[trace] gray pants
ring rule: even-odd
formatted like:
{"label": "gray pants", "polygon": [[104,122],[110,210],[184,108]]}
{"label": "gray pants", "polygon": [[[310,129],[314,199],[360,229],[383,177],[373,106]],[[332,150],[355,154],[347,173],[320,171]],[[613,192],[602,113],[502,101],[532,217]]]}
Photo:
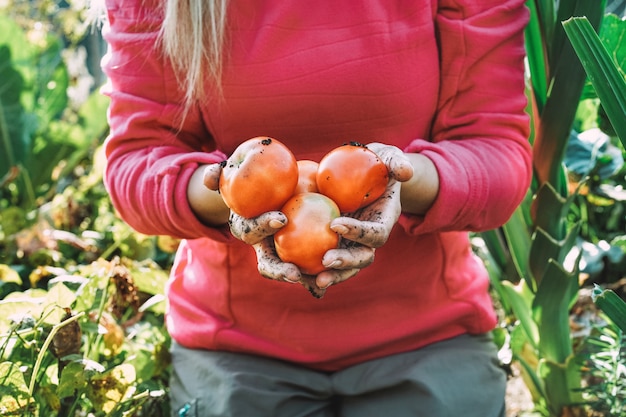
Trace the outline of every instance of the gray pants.
{"label": "gray pants", "polygon": [[495,346],[488,335],[474,336],[465,335],[416,350],[366,362],[332,373],[320,372],[273,359],[234,353],[187,349],[177,344],[172,346],[173,366],[171,390],[172,417],[207,417],[211,416],[232,417],[422,417],[503,417],[505,413],[504,401],[506,385],[506,375],[498,365]]}

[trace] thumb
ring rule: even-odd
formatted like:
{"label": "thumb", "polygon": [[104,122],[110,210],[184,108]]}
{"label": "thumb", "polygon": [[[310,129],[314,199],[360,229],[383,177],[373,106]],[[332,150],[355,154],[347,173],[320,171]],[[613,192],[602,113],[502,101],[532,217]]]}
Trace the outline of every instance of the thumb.
{"label": "thumb", "polygon": [[217,163],[208,165],[204,168],[203,178],[203,182],[205,186],[209,189],[216,191],[219,189],[219,181],[222,169],[221,164]]}

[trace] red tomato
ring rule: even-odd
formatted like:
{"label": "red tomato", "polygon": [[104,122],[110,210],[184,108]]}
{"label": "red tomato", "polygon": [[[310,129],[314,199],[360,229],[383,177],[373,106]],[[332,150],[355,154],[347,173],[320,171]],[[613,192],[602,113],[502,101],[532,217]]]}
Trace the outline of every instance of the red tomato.
{"label": "red tomato", "polygon": [[275,139],[267,137],[255,137],[240,144],[224,164],[220,177],[219,190],[227,206],[236,213],[245,218],[254,218],[267,211],[279,210],[288,199],[292,196],[298,181],[298,171],[297,162],[291,151],[282,143]]}
{"label": "red tomato", "polygon": [[293,194],[297,194],[305,192],[317,192],[316,176],[319,164],[317,162],[310,160],[297,160],[299,175],[298,184]]}
{"label": "red tomato", "polygon": [[383,194],[388,184],[389,174],[385,164],[379,158],[376,154],[363,145],[355,143],[351,143],[333,149],[323,157],[319,164],[316,181],[319,192],[331,198],[339,206],[341,213],[350,213],[373,202]]}
{"label": "red tomato", "polygon": [[278,255],[284,262],[292,263],[299,267],[302,273],[310,275],[316,275],[326,269],[322,264],[322,258],[327,251],[338,247],[340,236],[330,229],[330,222],[335,218],[339,217],[340,213],[336,204],[329,198],[318,193],[302,193],[293,196],[284,206],[281,210],[286,216],[288,220],[287,224],[278,231],[274,236],[275,247]]}

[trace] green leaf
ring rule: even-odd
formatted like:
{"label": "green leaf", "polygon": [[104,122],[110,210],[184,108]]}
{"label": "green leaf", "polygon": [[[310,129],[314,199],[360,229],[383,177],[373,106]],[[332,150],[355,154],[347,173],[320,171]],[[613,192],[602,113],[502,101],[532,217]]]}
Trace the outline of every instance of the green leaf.
{"label": "green leaf", "polygon": [[541,360],[538,369],[540,376],[544,380],[545,394],[548,400],[547,404],[553,416],[560,416],[564,415],[562,411],[565,406],[580,405],[583,399],[580,388],[581,386],[581,367],[574,355],[570,355],[561,362],[556,362],[549,360]]}
{"label": "green leaf", "polygon": [[80,362],[74,361],[67,364],[62,371],[57,393],[60,398],[64,398],[74,396],[78,392],[84,391],[87,387],[90,374],[86,373],[85,366]]}
{"label": "green leaf", "polygon": [[70,308],[76,298],[75,293],[62,283],[60,283],[53,286],[48,292],[44,306],[44,307],[48,313],[45,318],[45,322],[51,324],[56,324],[62,321],[66,314],[63,308]]}
{"label": "green leaf", "polygon": [[567,198],[562,197],[550,183],[544,183],[538,190],[531,209],[533,217],[535,228],[541,228],[551,237],[558,240],[564,238],[567,232],[566,223],[566,214],[572,201],[573,197]]}
{"label": "green leaf", "polygon": [[604,290],[597,285],[595,285],[592,296],[595,303],[608,317],[612,321],[624,332],[626,332],[626,302],[622,299],[612,290]]}
{"label": "green leaf", "polygon": [[42,49],[37,58],[37,64],[38,68],[35,94],[37,104],[35,111],[42,126],[46,126],[52,120],[59,117],[68,104],[67,90],[69,85],[69,75],[62,58],[63,43],[55,36],[47,35],[45,45]]}
{"label": "green leaf", "polygon": [[[545,33],[546,25],[542,23],[545,18],[550,19],[545,10],[539,10],[539,7],[546,5],[551,5],[552,1],[536,3],[538,2],[531,0],[526,2],[531,14],[531,18],[525,30],[525,38],[528,61],[530,69],[532,90],[538,112],[542,112],[546,102],[548,89],[547,76],[548,67],[547,65],[544,39],[550,35]],[[552,21],[549,27],[553,25]]]}
{"label": "green leaf", "polygon": [[124,363],[113,368],[103,374],[93,378],[94,383],[89,385],[89,389],[87,393],[89,399],[93,402],[97,409],[110,413],[115,408],[117,404],[127,399],[133,392],[132,386],[136,381],[136,372],[133,366],[127,363]]}
{"label": "green leaf", "polygon": [[524,280],[515,285],[507,281],[502,281],[502,296],[506,298],[507,302],[511,307],[515,316],[524,330],[528,341],[535,349],[539,343],[539,330],[532,316],[532,307],[533,294]]}
{"label": "green leaf", "polygon": [[13,64],[19,73],[20,77],[23,81],[22,85],[26,88],[32,84],[36,74],[36,69],[32,64],[32,60],[36,53],[36,48],[33,43],[29,42],[24,32],[17,23],[7,16],[0,15],[0,45],[7,47]]}
{"label": "green leaf", "polygon": [[[539,184],[550,182],[561,195],[566,195],[567,190],[562,171],[562,161],[572,126],[586,76],[584,71],[572,47],[567,43],[562,43],[559,37],[564,30],[560,27],[556,27],[554,33],[554,40],[551,45],[552,53],[549,57],[548,65],[550,72],[548,83],[550,90],[545,107],[539,115],[541,120],[534,139],[533,154],[534,167]],[[597,27],[601,21],[604,8],[604,1],[582,0],[574,2],[561,2],[558,14],[559,20],[571,15],[585,15]]]}
{"label": "green leaf", "polygon": [[2,362],[0,365],[0,387],[11,387],[17,392],[27,394],[28,390],[23,374],[17,365],[11,362]]}
{"label": "green leaf", "polygon": [[[626,20],[623,20],[618,16],[614,14],[607,14],[604,17],[599,34],[601,41],[609,53],[613,58],[619,69],[622,74],[626,74]],[[589,79],[587,79],[583,93],[583,98],[597,99],[597,95]],[[584,131],[583,129],[578,131]]]}
{"label": "green leaf", "polygon": [[614,58],[619,70],[622,74],[626,74],[626,21],[614,14],[609,14],[604,17],[599,35],[603,44],[610,55]]}
{"label": "green leaf", "polygon": [[8,415],[23,415],[18,411],[24,408],[28,404],[30,396],[28,390],[24,377],[17,364],[10,362],[2,362],[0,365],[0,410]]}
{"label": "green leaf", "polygon": [[609,54],[586,17],[568,19],[563,26],[588,76],[596,91],[604,109],[617,135],[626,147],[626,80]]}
{"label": "green leaf", "polygon": [[0,333],[5,333],[9,331],[14,323],[18,323],[23,320],[38,320],[41,316],[43,311],[42,304],[47,294],[46,290],[36,289],[32,289],[24,292],[16,292],[8,294],[3,300],[0,300]]}
{"label": "green leaf", "polygon": [[0,178],[7,174],[9,168],[15,166],[23,160],[29,146],[29,140],[28,136],[24,134],[24,110],[20,100],[21,93],[23,86],[23,79],[19,72],[14,68],[11,58],[11,52],[8,46],[0,44]]}
{"label": "green leaf", "polygon": [[541,228],[537,228],[533,236],[529,258],[530,269],[537,283],[540,283],[543,277],[546,273],[549,266],[549,261],[552,259],[559,264],[563,264],[567,256],[576,244],[576,240],[579,235],[580,229],[580,225],[576,225],[568,233],[565,239],[559,240],[553,238]]}
{"label": "green leaf", "polygon": [[507,223],[502,228],[515,266],[519,276],[526,280],[529,287],[534,290],[535,286],[530,273],[528,265],[529,254],[529,250],[531,246],[531,237],[521,208],[518,207]]}
{"label": "green leaf", "polygon": [[532,307],[533,318],[539,328],[539,350],[543,358],[556,363],[563,363],[572,353],[572,347],[570,338],[569,317],[569,309],[572,302],[576,297],[578,289],[578,270],[571,273],[564,270],[562,266],[551,259],[545,274],[538,288]]}
{"label": "green leaf", "polygon": [[135,265],[130,268],[131,273],[135,284],[138,288],[141,291],[151,295],[162,295],[165,291],[165,286],[169,278],[168,272],[160,269],[154,264],[148,264],[148,266],[139,266]]}

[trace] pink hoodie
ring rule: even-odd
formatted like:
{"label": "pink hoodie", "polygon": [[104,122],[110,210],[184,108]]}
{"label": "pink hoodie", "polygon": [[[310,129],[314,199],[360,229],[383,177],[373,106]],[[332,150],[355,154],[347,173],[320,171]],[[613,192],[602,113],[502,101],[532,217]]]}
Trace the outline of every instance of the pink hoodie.
{"label": "pink hoodie", "polygon": [[[324,370],[335,370],[369,359],[413,349],[460,334],[488,332],[497,323],[488,292],[488,276],[471,251],[467,232],[496,228],[507,220],[526,193],[531,174],[525,94],[523,30],[528,19],[523,0],[482,0],[325,2],[232,0],[229,12],[229,43],[223,84],[224,100],[192,108],[182,126],[180,118],[183,94],[169,63],[156,48],[163,10],[158,0],[107,0],[110,28],[105,37],[111,46],[103,65],[109,80],[111,134],[106,143],[108,162],[105,181],[113,201],[123,219],[140,232],[183,237],[168,287],[167,327],[175,340],[186,347],[233,351],[270,356]],[[347,141],[386,142],[409,152],[420,152],[432,159],[440,175],[441,188],[434,204],[425,217],[403,214],[386,245],[377,250],[375,262],[347,282],[329,288],[324,299],[315,299],[299,285],[269,281],[258,274],[253,249],[232,237],[226,228],[209,228],[195,219],[186,199],[187,182],[198,165],[224,160],[240,142],[257,135],[273,136],[289,146],[298,159],[318,159],[330,149]]]}

